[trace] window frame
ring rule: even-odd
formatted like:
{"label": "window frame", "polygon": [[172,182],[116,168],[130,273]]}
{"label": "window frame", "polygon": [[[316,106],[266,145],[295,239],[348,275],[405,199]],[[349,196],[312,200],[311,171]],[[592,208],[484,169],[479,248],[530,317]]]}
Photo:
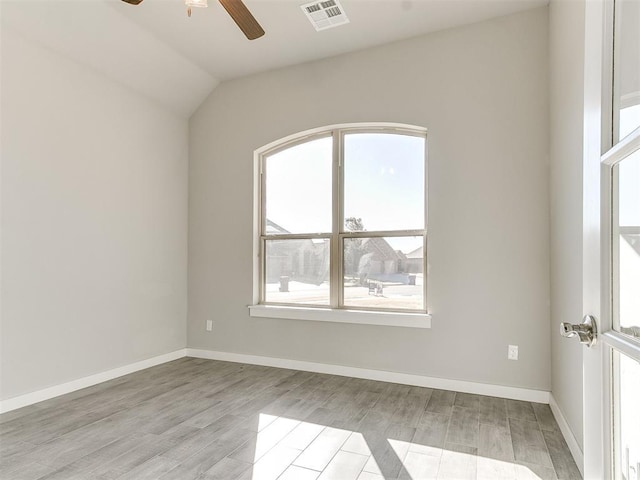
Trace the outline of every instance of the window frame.
{"label": "window frame", "polygon": [[[271,143],[255,151],[254,214],[254,284],[253,303],[250,307],[252,316],[262,316],[282,318],[296,318],[314,320],[343,321],[350,323],[363,323],[408,326],[430,327],[430,316],[427,312],[428,203],[428,137],[426,128],[410,125],[390,123],[361,123],[328,126],[299,133]],[[344,223],[344,140],[346,135],[376,133],[412,136],[424,139],[424,228],[407,230],[387,230],[352,232],[346,230]],[[268,171],[265,164],[267,158],[284,150],[315,140],[332,136],[332,231],[309,234],[266,234],[266,186]],[[358,307],[344,305],[344,286],[343,282],[344,260],[344,242],[349,238],[378,238],[412,236],[422,237],[423,257],[423,309],[411,309]],[[325,305],[266,301],[266,241],[276,239],[329,239],[329,253],[329,304]],[[323,312],[332,314],[327,316]]]}

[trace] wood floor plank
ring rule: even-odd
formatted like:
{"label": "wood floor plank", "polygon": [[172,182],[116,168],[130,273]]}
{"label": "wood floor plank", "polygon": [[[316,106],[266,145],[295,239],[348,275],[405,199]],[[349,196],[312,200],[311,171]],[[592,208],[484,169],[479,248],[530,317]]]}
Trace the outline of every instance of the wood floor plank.
{"label": "wood floor plank", "polygon": [[507,411],[505,399],[492,397],[481,396],[479,400],[479,422],[482,424],[488,424],[506,428],[508,428]]}
{"label": "wood floor plank", "polygon": [[403,466],[398,477],[401,480],[414,480],[418,479],[425,480],[432,480],[436,479],[440,464],[441,458],[438,456],[427,455],[411,451],[409,451],[406,456],[403,462]]}
{"label": "wood floor plank", "polygon": [[428,402],[430,400],[432,392],[427,391],[423,393],[414,393],[412,392],[402,398],[396,407],[396,411],[391,419],[392,423],[404,425],[411,427],[417,427]]}
{"label": "wood floor plank", "polygon": [[281,416],[260,432],[257,433],[248,441],[231,454],[230,457],[247,463],[256,463],[285,437],[296,427],[301,423],[299,421],[290,419]]}
{"label": "wood floor plank", "polygon": [[543,466],[524,462],[517,462],[514,466],[516,473],[516,480],[559,480],[553,468]]}
{"label": "wood floor plank", "polygon": [[376,462],[382,475],[386,478],[395,478],[399,475],[402,468],[404,459],[408,452],[416,432],[415,428],[392,424],[385,430],[383,434],[374,436],[368,433],[364,433],[365,440],[370,447],[372,455]]}
{"label": "wood floor plank", "polygon": [[564,480],[581,480],[581,475],[574,461],[567,445],[561,433],[557,428],[553,430],[541,430],[546,444],[556,473],[558,477]]}
{"label": "wood floor plank", "polygon": [[282,380],[278,382],[273,386],[289,390],[293,388],[297,387],[310,379],[314,374],[310,372],[297,371],[293,371],[293,373]]}
{"label": "wood floor plank", "polygon": [[505,428],[492,425],[480,424],[479,432],[478,453],[479,456],[505,462],[514,462],[515,459],[510,431]]}
{"label": "wood floor plank", "polygon": [[3,462],[8,461],[10,458],[22,456],[37,448],[36,445],[20,441],[12,442],[5,441],[7,442],[0,442],[0,463]]}
{"label": "wood floor plank", "polygon": [[239,478],[243,480],[276,480],[283,472],[287,470],[294,460],[300,455],[301,451],[296,449],[284,446],[277,446],[272,449],[253,465],[252,469],[246,471],[244,475]]}
{"label": "wood floor plank", "polygon": [[553,467],[542,433],[538,426],[537,422],[532,422],[525,420],[519,420],[510,418],[509,421],[515,459],[519,461],[540,465],[546,467]]}
{"label": "wood floor plank", "polygon": [[[152,434],[148,434],[141,437],[135,446],[130,449],[126,452],[112,459],[104,461],[90,472],[90,478],[97,480],[114,480],[141,465],[160,454],[169,448],[169,444],[166,439]],[[77,475],[78,480],[84,477],[84,475]]]}
{"label": "wood floor plank", "polygon": [[177,466],[178,462],[159,456],[155,456],[145,462],[130,470],[126,473],[117,478],[117,480],[154,480],[156,479]]}
{"label": "wood floor plank", "polygon": [[449,446],[443,450],[439,466],[437,480],[475,480],[477,476],[477,458],[475,455],[458,450],[465,450]]}
{"label": "wood floor plank", "polygon": [[479,414],[476,410],[455,406],[452,409],[452,413],[448,428],[446,440],[447,442],[474,447],[478,447],[479,425]]}
{"label": "wood floor plank", "polygon": [[557,423],[549,406],[549,405],[537,403],[532,403],[532,405],[539,427],[543,430],[555,431],[559,430]]}
{"label": "wood floor plank", "polygon": [[480,401],[481,396],[473,394],[457,392],[455,395],[454,406],[457,406],[471,409],[479,411]]}
{"label": "wood floor plank", "polygon": [[303,450],[307,448],[326,427],[324,426],[306,422],[301,422],[279,442],[280,444],[286,446]]}
{"label": "wood floor plank", "polygon": [[225,457],[214,465],[200,477],[203,480],[233,480],[239,477],[246,472],[253,470],[253,464],[244,462],[229,457]]}
{"label": "wood floor plank", "polygon": [[205,446],[189,457],[185,459],[175,468],[171,470],[161,477],[162,480],[179,480],[194,479],[205,473],[218,462],[231,453],[254,436],[256,432],[240,429],[233,429],[221,435],[214,441]]}
{"label": "wood floor plank", "polygon": [[51,471],[51,467],[37,463],[20,464],[18,465],[10,461],[3,464],[0,472],[2,475],[0,478],[15,480],[34,480],[42,478]]}
{"label": "wood floor plank", "polygon": [[395,411],[396,410],[383,411],[370,409],[366,414],[362,420],[359,427],[359,431],[363,432],[376,431],[382,432],[391,424],[391,420]]}
{"label": "wood floor plank", "polygon": [[131,436],[120,438],[64,466],[57,468],[44,477],[43,480],[64,480],[90,477],[91,473],[113,459],[118,457],[128,452],[134,448],[139,444],[141,436],[138,434],[132,434]]}
{"label": "wood floor plank", "polygon": [[341,448],[342,452],[343,451],[360,454],[369,457],[371,454],[371,450],[366,440],[362,433],[358,432],[352,432],[348,439]]}
{"label": "wood floor plank", "polygon": [[319,480],[356,480],[362,471],[363,468],[369,457],[355,453],[343,451],[338,451],[319,477]]}
{"label": "wood floor plank", "polygon": [[180,461],[188,457],[204,446],[213,443],[220,435],[229,431],[237,427],[245,421],[244,418],[231,415],[225,415],[205,428],[195,430],[192,434],[177,442],[170,448],[161,455],[165,458]]}
{"label": "wood floor plank", "polygon": [[[71,432],[58,438],[41,445],[27,453],[23,458],[27,461],[32,461],[58,468],[71,464],[82,458],[111,444],[121,437],[112,434],[108,431],[103,432],[92,429],[86,429],[82,428]],[[138,435],[131,435],[133,439]]]}
{"label": "wood floor plank", "polygon": [[365,471],[363,469],[363,471],[358,478],[358,480],[385,480],[385,479],[382,475]]}
{"label": "wood floor plank", "polygon": [[59,412],[51,417],[36,423],[26,423],[17,429],[7,433],[3,433],[3,441],[20,441],[38,445],[43,444],[55,438],[61,437],[67,433],[100,420],[103,416],[96,414],[73,410],[64,410],[63,416]]}
{"label": "wood floor plank", "polygon": [[277,480],[316,480],[320,474],[320,472],[299,467],[291,464],[285,471]]}
{"label": "wood floor plank", "polygon": [[538,422],[536,417],[531,403],[524,401],[507,399],[506,402],[507,410],[507,414],[509,418],[513,418],[519,420],[524,420],[534,422]]}
{"label": "wood floor plank", "polygon": [[450,419],[449,415],[436,414],[428,412],[425,412],[422,417],[413,439],[412,440],[413,444],[439,449],[443,449]]}
{"label": "wood floor plank", "polygon": [[491,458],[489,458],[479,455],[477,458],[477,480],[514,480],[516,477],[515,463],[502,461]]}
{"label": "wood floor plank", "polygon": [[294,462],[294,465],[314,470],[321,471],[325,468],[333,457],[340,449],[350,435],[349,431],[327,427],[311,443]]}
{"label": "wood floor plank", "polygon": [[450,415],[452,411],[453,405],[455,398],[455,392],[440,390],[433,390],[431,396],[427,405],[426,411],[433,413],[436,413]]}

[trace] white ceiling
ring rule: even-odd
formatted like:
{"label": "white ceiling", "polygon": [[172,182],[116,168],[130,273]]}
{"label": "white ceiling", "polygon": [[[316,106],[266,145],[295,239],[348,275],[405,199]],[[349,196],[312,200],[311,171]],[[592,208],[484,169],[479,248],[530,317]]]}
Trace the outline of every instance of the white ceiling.
{"label": "white ceiling", "polygon": [[350,20],[349,24],[319,32],[315,31],[299,7],[309,0],[244,0],[266,32],[265,36],[253,41],[247,40],[217,1],[210,0],[208,9],[195,9],[191,18],[187,18],[183,0],[146,0],[138,6],[131,6],[119,0],[2,0],[2,27],[15,30],[148,96],[186,116],[190,115],[220,81],[362,49],[544,5],[549,0],[341,0]]}

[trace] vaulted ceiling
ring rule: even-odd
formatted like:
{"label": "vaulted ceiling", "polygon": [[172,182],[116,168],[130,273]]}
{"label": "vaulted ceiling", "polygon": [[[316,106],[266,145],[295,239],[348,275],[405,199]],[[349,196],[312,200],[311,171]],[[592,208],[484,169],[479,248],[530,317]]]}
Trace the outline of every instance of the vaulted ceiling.
{"label": "vaulted ceiling", "polygon": [[248,41],[216,0],[209,0],[209,9],[195,9],[191,18],[187,18],[183,0],[146,0],[138,6],[129,5],[119,0],[1,0],[2,29],[10,29],[95,70],[159,102],[184,116],[189,116],[220,81],[362,49],[536,7],[546,4],[548,0],[341,0],[351,23],[317,33],[299,7],[309,0],[244,0],[246,4],[266,31],[265,36],[253,41]]}

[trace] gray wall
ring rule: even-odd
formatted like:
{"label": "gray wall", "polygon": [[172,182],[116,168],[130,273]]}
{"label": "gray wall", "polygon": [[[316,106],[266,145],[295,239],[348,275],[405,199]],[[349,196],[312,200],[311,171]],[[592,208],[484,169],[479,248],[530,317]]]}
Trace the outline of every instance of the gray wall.
{"label": "gray wall", "polygon": [[[223,83],[211,95],[190,120],[189,259],[188,347],[286,358],[548,390],[550,386],[549,303],[548,12],[546,7],[372,49]],[[247,306],[252,300],[253,150],[288,135],[322,125],[370,121],[398,122],[423,126],[429,129],[429,276],[428,307],[433,314],[433,329],[427,330],[286,320],[249,318]],[[507,344],[520,345],[520,361],[507,361]],[[216,322],[212,334],[204,330],[208,317]]]}
{"label": "gray wall", "polygon": [[579,445],[583,446],[582,346],[572,339],[563,339],[559,334],[559,323],[566,321],[578,323],[582,316],[582,197],[584,50],[584,30],[585,7],[584,1],[573,1],[553,0],[550,5],[550,108],[551,182],[550,188],[551,210],[551,325],[552,393],[564,415]]}
{"label": "gray wall", "polygon": [[2,208],[1,397],[6,399],[183,348],[186,342],[186,311],[188,122],[93,71],[24,38],[2,26]]}

